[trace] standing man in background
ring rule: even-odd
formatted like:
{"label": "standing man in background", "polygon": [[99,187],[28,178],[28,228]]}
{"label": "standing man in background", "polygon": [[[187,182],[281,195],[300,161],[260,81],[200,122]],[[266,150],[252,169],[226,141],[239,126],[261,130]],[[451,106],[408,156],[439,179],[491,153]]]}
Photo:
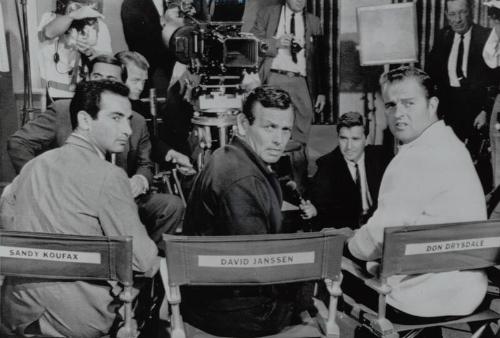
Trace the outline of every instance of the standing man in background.
{"label": "standing man in background", "polygon": [[264,56],[259,73],[262,83],[279,87],[290,93],[291,99],[295,109],[295,121],[291,137],[290,148],[294,148],[293,143],[299,145],[299,150],[292,153],[292,168],[294,178],[302,191],[307,177],[307,159],[305,147],[308,141],[314,112],[319,113],[324,109],[326,97],[323,93],[326,89],[324,71],[324,57],[325,53],[322,40],[323,34],[320,19],[305,10],[306,0],[287,0],[280,5],[262,7],[257,14],[256,20],[251,32],[263,41],[262,51]]}
{"label": "standing man in background", "polygon": [[488,99],[487,87],[493,84],[493,73],[486,64],[482,55],[484,47],[490,33],[490,29],[481,26],[472,22],[473,8],[472,0],[447,0],[445,12],[449,25],[443,28],[437,36],[426,64],[427,72],[436,83],[440,102],[440,112],[443,116],[445,121],[462,141],[474,142],[474,129],[479,129],[487,125],[487,116],[492,106]]}

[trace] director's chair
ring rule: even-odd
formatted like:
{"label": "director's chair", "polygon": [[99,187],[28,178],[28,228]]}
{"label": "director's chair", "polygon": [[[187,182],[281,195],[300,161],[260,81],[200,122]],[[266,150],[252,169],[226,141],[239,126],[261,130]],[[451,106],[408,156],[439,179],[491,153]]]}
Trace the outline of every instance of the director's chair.
{"label": "director's chair", "polygon": [[132,314],[133,289],[132,258],[132,238],[128,236],[107,237],[103,236],[87,236],[11,231],[0,230],[0,287],[5,276],[30,277],[59,280],[112,281],[116,281],[124,287],[118,298],[124,303],[124,315],[123,322],[116,334],[116,337],[125,338],[131,338],[137,336]]}
{"label": "director's chair", "polygon": [[[500,264],[500,221],[479,221],[472,222],[431,225],[407,226],[384,228],[384,234],[383,253],[380,265],[375,276],[369,275],[355,263],[347,258],[343,258],[342,268],[363,281],[365,285],[378,293],[378,309],[375,311],[362,304],[358,303],[344,291],[344,300],[349,306],[350,311],[348,314],[356,319],[365,331],[369,332],[375,337],[393,338],[400,337],[400,333],[405,332],[405,337],[415,337],[422,330],[429,327],[438,327],[451,326],[462,323],[483,322],[492,322],[500,319],[500,303],[498,285],[490,285],[489,291],[483,303],[488,306],[481,306],[473,314],[453,320],[443,322],[408,325],[392,322],[386,317],[386,298],[391,292],[391,288],[387,282],[388,277],[395,275],[409,275],[464,270],[482,269],[495,266]],[[472,337],[479,337],[484,328],[484,324]],[[428,245],[433,245],[434,250],[428,251]]]}
{"label": "director's chair", "polygon": [[[337,298],[341,295],[340,284],[341,279],[340,268],[343,246],[349,230],[345,229],[326,229],[320,232],[284,234],[234,236],[180,236],[164,235],[166,258],[162,263],[160,269],[166,293],[166,298],[171,308],[170,325],[171,323],[171,338],[216,337],[182,322],[180,311],[181,294],[180,285],[251,285],[276,284],[324,279],[330,295],[330,303],[328,311],[321,301],[313,299],[319,313],[315,319],[305,317],[304,324],[285,328],[281,333],[270,337],[321,337],[336,338],[340,337],[339,327],[336,321]],[[275,257],[284,255],[291,256],[293,263],[255,264],[251,263],[255,257]],[[222,260],[229,257],[238,259],[247,259],[249,264],[245,267],[232,267],[222,264]]]}

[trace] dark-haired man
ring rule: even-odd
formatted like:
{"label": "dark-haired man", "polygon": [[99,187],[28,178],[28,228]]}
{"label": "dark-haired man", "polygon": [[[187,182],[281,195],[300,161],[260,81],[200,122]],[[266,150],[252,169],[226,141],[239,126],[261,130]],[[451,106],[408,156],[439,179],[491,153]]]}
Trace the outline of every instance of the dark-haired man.
{"label": "dark-haired man", "polygon": [[[0,227],[10,230],[81,235],[112,236],[126,235],[133,237],[133,267],[135,271],[144,272],[157,269],[158,264],[157,249],[140,221],[127,176],[123,170],[105,160],[105,154],[124,152],[132,131],[130,124],[132,113],[128,97],[128,89],[122,83],[107,81],[81,82],[77,87],[70,108],[70,116],[73,132],[62,147],[48,151],[28,162],[9,188],[2,201],[2,223]],[[59,281],[29,278],[7,277],[3,286],[0,312],[2,325],[16,335],[40,335],[56,337],[98,337],[108,334],[117,316],[114,296],[110,284],[78,281]]]}
{"label": "dark-haired man", "polygon": [[290,152],[293,179],[297,182],[299,190],[304,191],[307,179],[307,158],[306,147],[311,129],[314,113],[321,113],[325,105],[326,78],[324,74],[325,56],[325,47],[323,41],[323,31],[320,19],[316,16],[307,12],[306,0],[282,0],[279,4],[261,7],[257,13],[254,25],[250,31],[263,41],[262,47],[263,57],[259,70],[259,74],[263,84],[276,86],[286,91],[290,94],[295,110],[295,117],[289,149],[298,149]]}
{"label": "dark-haired man", "polygon": [[[131,126],[132,133],[123,152],[116,154],[116,165],[123,168],[128,175],[133,194],[139,206],[139,211],[141,219],[146,226],[152,239],[160,245],[162,233],[172,233],[180,226],[184,209],[182,202],[177,196],[164,194],[154,194],[147,192],[153,177],[153,164],[150,158],[152,148],[150,138],[145,119],[138,113],[132,112]],[[63,145],[71,131],[71,127],[69,110],[70,100],[58,100],[34,120],[27,123],[9,138],[7,146],[8,152],[17,173],[31,159],[45,150]],[[106,79],[121,82],[127,80],[124,65],[114,57],[106,55],[100,55],[93,60],[90,76],[90,80],[101,80]]]}
{"label": "dark-haired man", "polygon": [[319,158],[317,162],[319,168],[312,180],[310,193],[312,204],[306,203],[300,207],[304,210],[306,219],[314,217],[314,223],[319,227],[349,227],[353,229],[357,229],[366,222],[376,208],[379,189],[383,174],[390,160],[391,156],[385,152],[383,146],[366,145],[366,135],[364,121],[362,115],[356,112],[348,112],[341,116],[337,124],[338,141],[339,146],[331,152]]}
{"label": "dark-haired man", "polygon": [[[380,188],[377,209],[367,223],[357,230],[348,243],[348,247],[353,256],[363,261],[373,261],[381,257],[383,243],[384,227],[408,226],[486,220],[485,200],[481,185],[467,150],[454,133],[452,129],[439,120],[437,112],[439,102],[432,79],[424,72],[416,68],[408,67],[401,67],[384,74],[381,79],[381,84],[386,115],[389,127],[395,138],[402,144],[384,174]],[[487,278],[483,271],[456,271],[415,275],[400,275],[387,278],[392,291],[387,297],[389,319],[394,312],[406,317],[424,317],[428,320],[439,320],[441,316],[463,316],[472,313],[482,301],[487,289]]]}
{"label": "dark-haired man", "polygon": [[[249,95],[244,104],[243,111],[237,118],[238,136],[234,137],[230,144],[215,151],[195,182],[189,198],[183,230],[184,235],[230,235],[273,234],[281,232],[282,220],[281,210],[282,194],[276,175],[271,171],[269,165],[279,160],[290,137],[294,119],[293,108],[289,95],[283,90],[272,87],[258,87]],[[278,289],[273,287],[258,288],[200,287],[191,287],[183,292],[183,318],[192,325],[215,335],[242,336],[254,337],[275,333],[290,322],[291,303],[277,293]]]}

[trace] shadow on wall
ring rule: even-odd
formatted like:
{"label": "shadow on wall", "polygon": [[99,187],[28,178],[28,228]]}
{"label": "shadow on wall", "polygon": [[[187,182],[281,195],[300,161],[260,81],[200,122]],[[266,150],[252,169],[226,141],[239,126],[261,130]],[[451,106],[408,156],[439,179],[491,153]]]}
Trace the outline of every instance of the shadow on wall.
{"label": "shadow on wall", "polygon": [[340,92],[374,92],[378,90],[378,80],[383,71],[383,66],[361,66],[358,46],[358,38],[357,33],[349,33],[347,34],[341,34],[340,39]]}

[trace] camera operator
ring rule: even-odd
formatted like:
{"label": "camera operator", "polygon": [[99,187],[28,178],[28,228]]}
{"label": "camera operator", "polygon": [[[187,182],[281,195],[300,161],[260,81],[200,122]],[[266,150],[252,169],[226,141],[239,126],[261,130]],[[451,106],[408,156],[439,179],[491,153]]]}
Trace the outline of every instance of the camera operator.
{"label": "camera operator", "polygon": [[92,0],[62,0],[57,2],[56,11],[44,13],[39,24],[38,35],[40,45],[39,52],[39,61],[41,77],[47,87],[49,99],[69,98],[73,97],[75,84],[85,76],[85,69],[89,62],[97,55],[111,53],[111,40],[108,28],[103,21],[103,15],[96,10],[96,3]]}
{"label": "camera operator", "polygon": [[[291,141],[300,144],[300,150],[292,154],[293,175],[301,189],[307,176],[307,162],[305,150],[309,135],[314,112],[320,113],[325,106],[324,83],[325,77],[321,76],[324,72],[323,61],[321,56],[325,54],[322,49],[322,29],[319,18],[310,13],[305,12],[306,0],[287,0],[281,5],[264,7],[259,10],[254,26],[251,31],[264,42],[263,49],[264,57],[259,74],[263,84],[278,86],[290,93],[292,101],[295,107],[295,123],[292,132]],[[311,101],[315,96],[315,102]]]}

